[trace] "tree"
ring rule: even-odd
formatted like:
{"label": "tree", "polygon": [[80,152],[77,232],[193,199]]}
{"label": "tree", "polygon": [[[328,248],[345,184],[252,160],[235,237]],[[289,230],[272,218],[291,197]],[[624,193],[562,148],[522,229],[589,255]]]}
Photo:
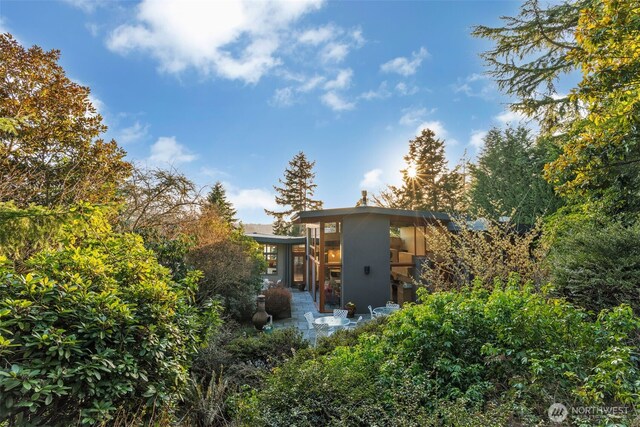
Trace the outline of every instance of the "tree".
{"label": "tree", "polygon": [[233,224],[237,222],[235,215],[237,213],[232,204],[227,199],[225,190],[221,182],[217,181],[207,196],[205,206],[216,210],[220,216],[226,220],[229,224]]}
{"label": "tree", "polygon": [[458,210],[462,201],[463,179],[457,168],[449,172],[444,150],[444,141],[436,138],[434,132],[429,129],[423,129],[420,135],[409,142],[409,152],[404,157],[407,167],[401,170],[403,178],[403,183],[401,187],[389,186],[378,195],[374,197],[374,202],[379,205],[396,208],[435,211],[445,210],[450,211]]}
{"label": "tree", "polygon": [[238,320],[246,320],[253,314],[255,307],[255,298],[262,283],[260,274],[266,268],[263,254],[261,248],[255,240],[243,234],[242,229],[235,229],[214,210],[204,210],[195,221],[188,223],[183,231],[194,240],[195,244],[189,250],[186,258],[189,264],[203,272],[203,277],[199,284],[197,295],[197,300],[201,302],[216,299],[222,302],[227,315]]}
{"label": "tree", "polygon": [[564,195],[591,205],[596,209],[605,211],[609,216],[637,218],[640,211],[640,194],[637,189],[640,185],[640,80],[640,44],[638,36],[640,29],[640,0],[604,0],[590,4],[581,11],[576,34],[576,41],[579,49],[569,52],[568,58],[581,68],[583,79],[573,91],[570,98],[583,107],[583,114],[579,120],[574,120],[562,145],[562,154],[554,161],[547,165],[547,175]]}
{"label": "tree", "polygon": [[175,170],[147,169],[136,168],[129,179],[121,186],[120,191],[125,203],[119,219],[119,224],[122,229],[147,235],[151,232],[159,236],[172,237],[181,232],[185,225],[198,219],[200,204],[200,193],[195,184],[181,173]]}
{"label": "tree", "polygon": [[[309,162],[304,153],[299,151],[289,162],[289,167],[285,169],[284,180],[278,179],[282,187],[274,186],[276,193],[275,202],[285,209],[279,212],[264,209],[267,214],[276,218],[276,222],[274,225],[274,232],[279,233],[285,233],[290,225],[290,218],[292,214],[300,211],[317,210],[322,209],[322,201],[312,199],[317,186],[314,182],[315,174],[313,170],[316,161]],[[293,227],[290,233],[299,234],[297,227]]]}
{"label": "tree", "polygon": [[14,200],[18,205],[24,206],[33,203],[49,206],[70,204],[81,200],[99,203],[110,201],[114,198],[118,185],[129,175],[131,165],[123,159],[126,153],[114,141],[106,142],[98,137],[107,129],[89,98],[90,89],[71,81],[57,63],[61,52],[54,50],[46,52],[36,45],[26,50],[8,33],[0,35],[0,115],[4,122],[0,128],[0,201]]}
{"label": "tree", "polygon": [[[545,9],[540,8],[537,0],[529,0],[523,5],[519,16],[506,18],[506,25],[501,28],[475,27],[474,35],[496,40],[496,47],[483,55],[502,90],[518,98],[513,108],[539,119],[545,137],[558,147],[560,155],[545,166],[545,177],[574,205],[584,204],[613,217],[637,216],[640,211],[640,194],[635,190],[640,184],[640,148],[638,132],[640,118],[640,60],[638,39],[640,6],[638,0],[580,0],[552,5]],[[560,76],[576,70],[582,70],[582,81],[567,95],[558,95],[555,83]]]}
{"label": "tree", "polygon": [[570,52],[579,49],[574,37],[581,9],[595,0],[568,0],[561,3],[551,3],[545,8],[541,6],[539,0],[527,0],[522,5],[518,16],[501,18],[506,24],[502,27],[476,26],[473,30],[473,36],[492,39],[496,46],[481,55],[490,68],[489,74],[495,78],[500,89],[515,98],[512,108],[523,113],[527,116],[537,118],[544,129],[551,129],[561,121],[569,120],[578,116],[578,106],[566,95],[560,94],[557,89],[558,80],[576,69],[576,64],[567,56]]}
{"label": "tree", "polygon": [[539,216],[554,213],[561,204],[561,200],[555,195],[552,187],[542,176],[547,150],[542,142],[536,146],[528,129],[524,127],[515,128],[508,128],[502,131],[496,128],[491,129],[484,139],[485,143],[476,163],[471,165],[472,186],[469,192],[472,210],[477,214],[487,214],[493,219],[503,216],[514,216],[513,221],[517,223],[533,224]]}

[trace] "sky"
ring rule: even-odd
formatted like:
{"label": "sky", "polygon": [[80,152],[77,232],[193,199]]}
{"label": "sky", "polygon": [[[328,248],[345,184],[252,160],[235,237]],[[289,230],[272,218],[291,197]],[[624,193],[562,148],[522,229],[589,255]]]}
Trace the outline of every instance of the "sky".
{"label": "sky", "polygon": [[375,193],[388,184],[398,184],[409,141],[427,126],[445,141],[448,160],[453,166],[465,155],[473,159],[481,149],[483,136],[492,127],[518,124],[520,117],[508,109],[508,101],[497,89],[478,54],[491,47],[490,42],[470,36],[473,25],[500,26],[500,16],[515,16],[521,1],[339,1],[303,0],[293,2],[176,0],[117,1],[113,0],[0,0],[0,32],[10,32],[22,45],[61,50],[60,63],[71,79],[91,88],[91,99],[109,127],[106,138],[113,138],[128,152],[128,159],[149,167],[175,168],[203,187],[221,180],[243,223],[271,223],[263,209],[276,209],[274,189],[293,155],[302,150],[315,164],[316,197],[328,208],[355,206],[363,189]]}

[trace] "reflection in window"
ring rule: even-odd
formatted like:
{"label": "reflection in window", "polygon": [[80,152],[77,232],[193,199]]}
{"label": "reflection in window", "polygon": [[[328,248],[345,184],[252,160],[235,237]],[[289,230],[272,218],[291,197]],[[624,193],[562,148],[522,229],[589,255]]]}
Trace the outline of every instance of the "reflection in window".
{"label": "reflection in window", "polygon": [[263,247],[263,254],[265,259],[267,263],[267,267],[264,273],[268,275],[273,275],[277,274],[277,245],[264,244]]}

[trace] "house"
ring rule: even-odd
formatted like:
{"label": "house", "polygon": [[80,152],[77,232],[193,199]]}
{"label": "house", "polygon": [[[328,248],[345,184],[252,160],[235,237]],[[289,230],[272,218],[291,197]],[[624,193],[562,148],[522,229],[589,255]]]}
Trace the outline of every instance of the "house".
{"label": "house", "polygon": [[280,282],[287,286],[291,286],[295,287],[305,283],[305,262],[304,262],[306,238],[304,237],[281,236],[269,234],[254,233],[246,233],[246,235],[252,238],[260,245],[267,264],[265,271],[262,274],[262,278],[274,283]]}
{"label": "house", "polygon": [[450,230],[453,225],[448,214],[434,212],[406,210],[366,206],[298,212],[292,222],[306,225],[306,238],[305,251],[299,259],[304,260],[304,276],[308,289],[320,312],[329,312],[350,302],[355,302],[358,312],[365,312],[368,305],[380,306],[389,301],[401,303],[415,300],[414,277],[418,277],[429,252],[429,225],[438,225]]}

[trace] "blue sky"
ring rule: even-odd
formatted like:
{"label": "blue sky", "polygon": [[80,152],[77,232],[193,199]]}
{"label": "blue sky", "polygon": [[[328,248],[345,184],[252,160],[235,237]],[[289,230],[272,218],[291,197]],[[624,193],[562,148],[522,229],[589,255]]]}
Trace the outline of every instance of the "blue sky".
{"label": "blue sky", "polygon": [[243,222],[271,222],[262,209],[273,209],[274,188],[292,156],[302,149],[316,164],[317,195],[328,208],[354,206],[364,188],[373,193],[388,183],[397,183],[408,141],[423,127],[429,127],[446,141],[447,156],[453,165],[467,152],[473,158],[488,128],[517,122],[518,116],[508,111],[505,99],[486,75],[479,53],[489,47],[488,42],[470,37],[472,25],[498,25],[500,16],[516,14],[520,1],[413,1],[409,2],[365,1],[324,2],[316,0],[292,2],[211,1],[169,0],[117,1],[96,0],[38,1],[0,0],[0,30],[11,32],[22,44],[61,49],[61,63],[69,77],[92,88],[92,99],[109,126],[108,137],[116,139],[133,160],[153,166],[174,166],[202,186],[222,181]]}

